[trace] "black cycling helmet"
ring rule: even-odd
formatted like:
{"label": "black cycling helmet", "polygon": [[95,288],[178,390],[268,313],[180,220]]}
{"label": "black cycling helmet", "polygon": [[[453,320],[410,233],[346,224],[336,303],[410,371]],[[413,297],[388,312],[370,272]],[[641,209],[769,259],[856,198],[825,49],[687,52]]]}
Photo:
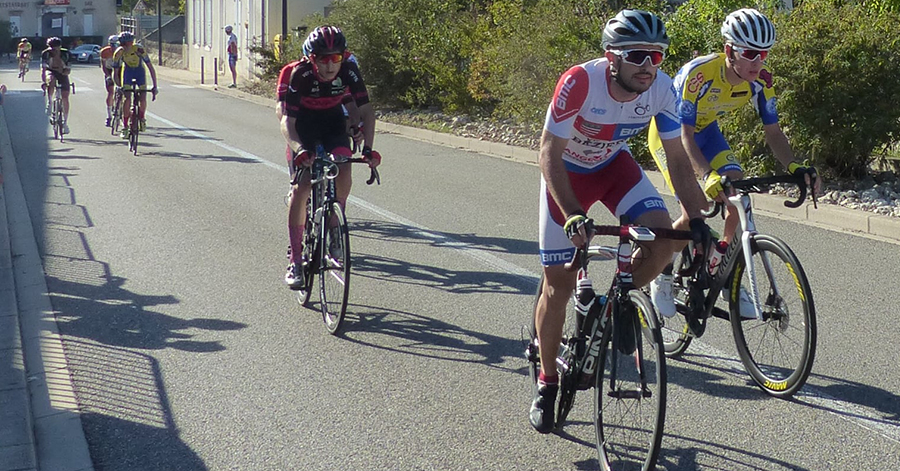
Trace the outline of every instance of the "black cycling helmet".
{"label": "black cycling helmet", "polygon": [[57,47],[61,46],[61,39],[58,37],[52,37],[48,38],[46,43],[48,47]]}
{"label": "black cycling helmet", "polygon": [[613,19],[608,21],[603,31],[602,45],[605,51],[609,48],[641,44],[648,44],[660,46],[664,49],[668,48],[669,42],[664,23],[653,13],[641,10],[621,10]]}
{"label": "black cycling helmet", "polygon": [[303,45],[303,53],[308,57],[312,55],[327,52],[344,52],[346,48],[346,39],[340,28],[333,26],[320,26],[313,30],[309,35]]}
{"label": "black cycling helmet", "polygon": [[120,44],[132,42],[134,41],[134,35],[131,33],[126,31],[121,33],[118,38]]}

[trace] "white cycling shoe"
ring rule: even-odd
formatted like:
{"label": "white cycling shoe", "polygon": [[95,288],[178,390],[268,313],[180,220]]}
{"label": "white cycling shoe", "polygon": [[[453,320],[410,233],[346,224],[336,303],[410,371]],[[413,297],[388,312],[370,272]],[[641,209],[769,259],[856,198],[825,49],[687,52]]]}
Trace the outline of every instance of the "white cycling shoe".
{"label": "white cycling shoe", "polygon": [[659,315],[668,318],[674,317],[677,313],[673,291],[673,275],[661,274],[650,283],[650,297]]}
{"label": "white cycling shoe", "polygon": [[[742,318],[749,319],[756,319],[756,314],[754,304],[748,291],[742,286],[740,289],[740,314]],[[720,299],[726,302],[730,302],[730,294],[729,290],[723,288],[720,292]]]}

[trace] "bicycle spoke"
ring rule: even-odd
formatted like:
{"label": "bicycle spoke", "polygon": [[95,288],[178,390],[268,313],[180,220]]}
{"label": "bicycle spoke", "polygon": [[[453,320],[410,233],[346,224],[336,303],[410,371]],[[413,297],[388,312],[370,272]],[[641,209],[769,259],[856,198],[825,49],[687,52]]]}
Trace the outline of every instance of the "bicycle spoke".
{"label": "bicycle spoke", "polygon": [[335,334],[339,329],[345,315],[349,290],[350,260],[349,236],[343,211],[337,202],[329,203],[330,207],[323,220],[326,229],[322,230],[322,265],[320,275],[320,285],[321,309],[326,328],[330,333]]}

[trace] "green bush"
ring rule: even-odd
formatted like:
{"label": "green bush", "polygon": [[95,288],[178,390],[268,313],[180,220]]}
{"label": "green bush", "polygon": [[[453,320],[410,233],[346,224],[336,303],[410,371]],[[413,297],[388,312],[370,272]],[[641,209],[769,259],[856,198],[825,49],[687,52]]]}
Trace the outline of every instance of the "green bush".
{"label": "green bush", "polygon": [[830,0],[807,0],[790,14],[775,17],[780,39],[768,61],[775,71],[776,87],[781,90],[779,105],[783,125],[799,153],[812,157],[817,165],[832,170],[838,177],[861,176],[866,173],[874,152],[890,144],[894,136],[900,135],[900,52],[900,15],[889,10],[866,9],[863,5],[850,4],[834,7]]}

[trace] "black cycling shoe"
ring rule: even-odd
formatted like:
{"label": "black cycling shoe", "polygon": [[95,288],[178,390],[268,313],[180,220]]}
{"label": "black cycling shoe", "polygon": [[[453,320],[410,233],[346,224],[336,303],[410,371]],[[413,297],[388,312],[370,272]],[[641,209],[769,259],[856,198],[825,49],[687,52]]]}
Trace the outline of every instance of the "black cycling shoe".
{"label": "black cycling shoe", "polygon": [[625,355],[629,355],[633,354],[636,348],[636,343],[635,320],[636,314],[631,303],[622,303],[620,309],[618,318],[614,323],[614,333],[616,336],[616,344],[619,351]]}
{"label": "black cycling shoe", "polygon": [[558,384],[539,384],[535,391],[535,395],[533,401],[530,411],[529,419],[533,428],[540,433],[545,434],[551,432],[555,425],[554,420],[555,401],[559,388]]}

